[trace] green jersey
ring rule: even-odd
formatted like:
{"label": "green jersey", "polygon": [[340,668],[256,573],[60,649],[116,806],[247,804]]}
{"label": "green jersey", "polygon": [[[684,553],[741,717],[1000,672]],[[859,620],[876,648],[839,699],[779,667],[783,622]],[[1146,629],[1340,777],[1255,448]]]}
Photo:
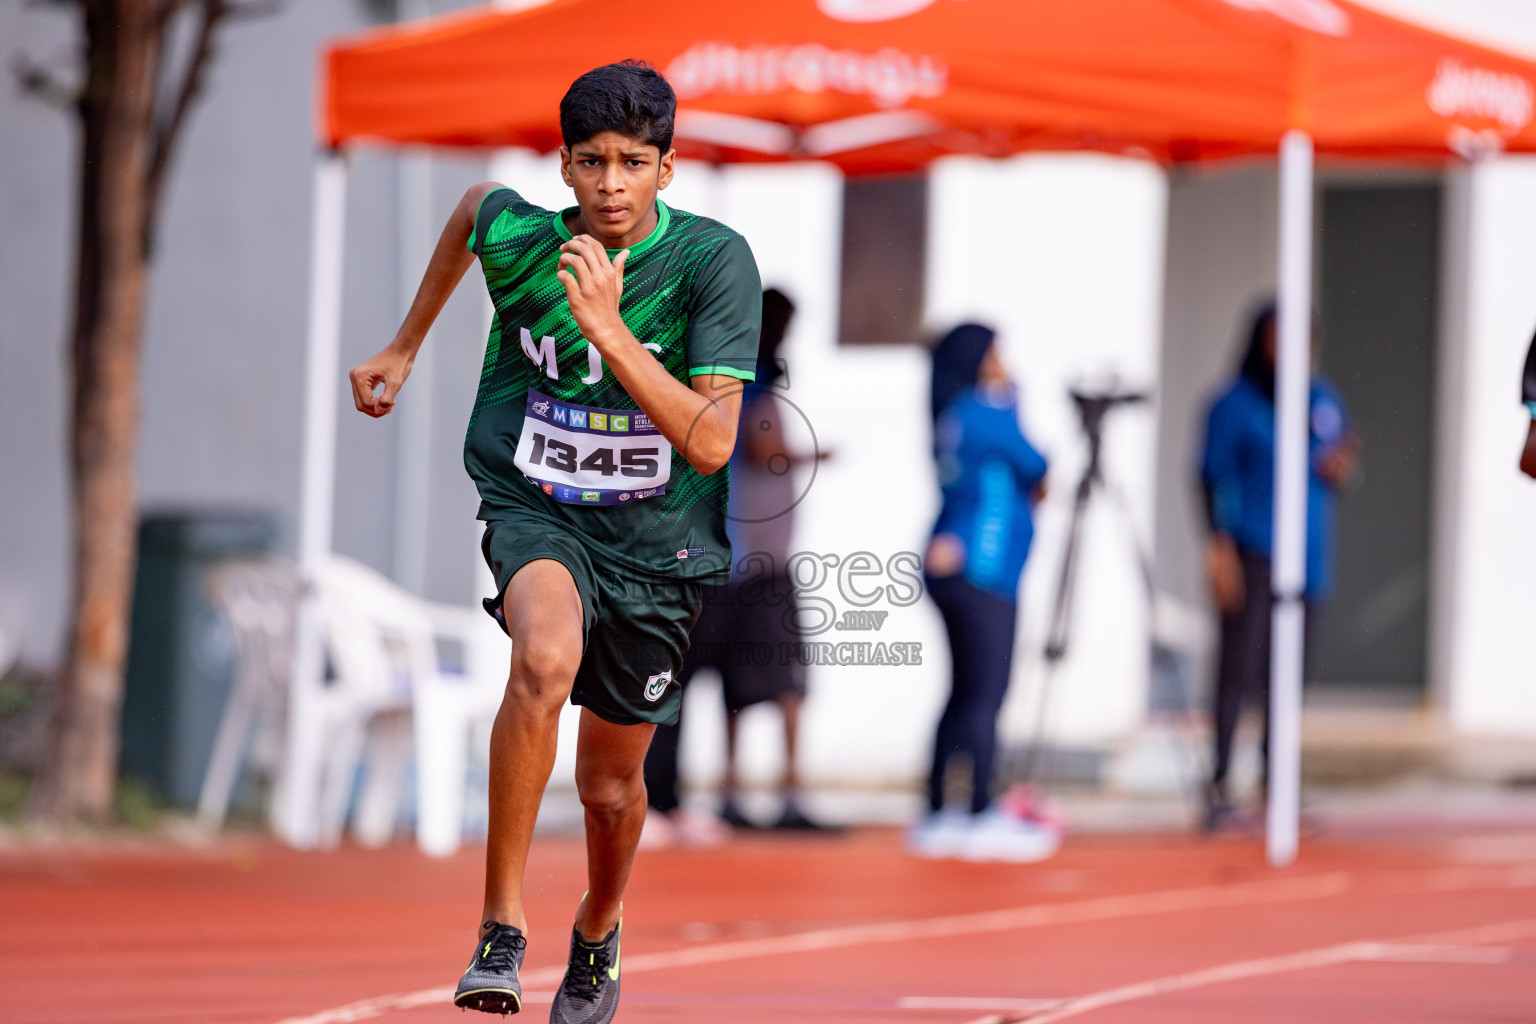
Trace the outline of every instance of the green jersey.
{"label": "green jersey", "polygon": [[[505,187],[483,198],[469,246],[480,259],[495,310],[477,397],[465,442],[465,464],[481,495],[479,518],[489,521],[531,521],[578,536],[596,565],[645,577],[698,578],[722,575],[731,565],[725,523],[729,469],[702,476],[665,440],[578,330],[557,272],[560,245],[572,238],[563,214],[539,208]],[[647,238],[628,248],[620,313],[634,335],[679,382],[708,373],[753,381],[761,316],[761,286],[755,262],[745,239],[718,222],[658,204],[658,224]]]}

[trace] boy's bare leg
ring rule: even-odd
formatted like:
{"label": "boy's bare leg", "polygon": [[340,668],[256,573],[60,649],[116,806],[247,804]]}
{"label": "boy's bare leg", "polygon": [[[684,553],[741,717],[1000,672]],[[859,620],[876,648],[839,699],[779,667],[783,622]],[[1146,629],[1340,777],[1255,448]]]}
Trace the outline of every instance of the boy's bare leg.
{"label": "boy's bare leg", "polygon": [[621,902],[645,817],[646,805],[643,765],[655,726],[648,724],[618,725],[607,722],[583,707],[580,719],[576,771],[579,794],[584,807],[588,866],[588,892],[577,912],[575,924],[583,940],[594,943],[602,941],[619,921]]}
{"label": "boy's bare leg", "polygon": [[494,920],[528,932],[522,899],[523,879],[536,814],[555,759],[559,715],[572,687],[583,651],[583,612],[579,594],[568,569],[557,560],[541,559],[528,562],[512,577],[504,596],[504,613],[513,645],[508,685],[491,734],[488,829],[484,904],[481,921]]}

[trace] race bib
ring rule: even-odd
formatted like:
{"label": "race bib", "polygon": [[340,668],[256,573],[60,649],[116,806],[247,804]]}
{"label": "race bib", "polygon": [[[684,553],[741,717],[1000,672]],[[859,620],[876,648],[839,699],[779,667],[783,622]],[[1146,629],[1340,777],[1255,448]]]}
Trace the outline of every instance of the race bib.
{"label": "race bib", "polygon": [[525,418],[514,459],[515,466],[554,500],[564,503],[601,506],[620,504],[664,494],[670,475],[672,448],[644,413],[637,410],[611,410],[564,403],[529,388]]}

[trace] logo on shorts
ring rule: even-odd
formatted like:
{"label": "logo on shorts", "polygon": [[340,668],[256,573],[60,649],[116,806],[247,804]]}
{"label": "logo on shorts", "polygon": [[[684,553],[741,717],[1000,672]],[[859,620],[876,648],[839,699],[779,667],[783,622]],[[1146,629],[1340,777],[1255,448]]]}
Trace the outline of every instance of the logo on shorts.
{"label": "logo on shorts", "polygon": [[679,549],[676,554],[676,558],[679,560],[683,560],[689,558],[689,553],[688,549]]}
{"label": "logo on shorts", "polygon": [[541,416],[548,415],[551,403],[547,401],[534,402],[531,407],[535,413]]}
{"label": "logo on shorts", "polygon": [[647,681],[644,693],[646,699],[651,702],[655,702],[661,698],[672,681],[672,674],[670,670],[662,673],[650,676]]}
{"label": "logo on shorts", "polygon": [[584,502],[599,502],[601,497],[600,492],[596,491],[583,491],[580,498]]}

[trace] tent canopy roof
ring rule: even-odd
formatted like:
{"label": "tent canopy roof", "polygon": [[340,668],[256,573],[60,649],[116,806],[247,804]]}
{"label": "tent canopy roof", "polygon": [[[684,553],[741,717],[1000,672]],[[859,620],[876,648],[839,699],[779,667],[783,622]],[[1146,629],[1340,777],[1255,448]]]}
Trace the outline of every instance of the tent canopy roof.
{"label": "tent canopy roof", "polygon": [[332,147],[361,141],[467,147],[523,146],[546,152],[560,146],[556,109],[569,82],[590,67],[626,58],[648,59],[667,75],[680,97],[676,145],[681,154],[719,161],[826,159],[855,174],[910,170],[949,152],[1002,156],[1029,150],[1101,150],[1176,162],[1273,152],[1287,129],[1307,130],[1321,153],[1419,159],[1536,149],[1536,64],[1389,18],[1344,0],[810,0],[726,4],[713,0],[647,0],[642,16],[625,19],[605,0],[556,0],[521,12],[486,8],[368,33],[334,44],[324,55],[321,133]]}

